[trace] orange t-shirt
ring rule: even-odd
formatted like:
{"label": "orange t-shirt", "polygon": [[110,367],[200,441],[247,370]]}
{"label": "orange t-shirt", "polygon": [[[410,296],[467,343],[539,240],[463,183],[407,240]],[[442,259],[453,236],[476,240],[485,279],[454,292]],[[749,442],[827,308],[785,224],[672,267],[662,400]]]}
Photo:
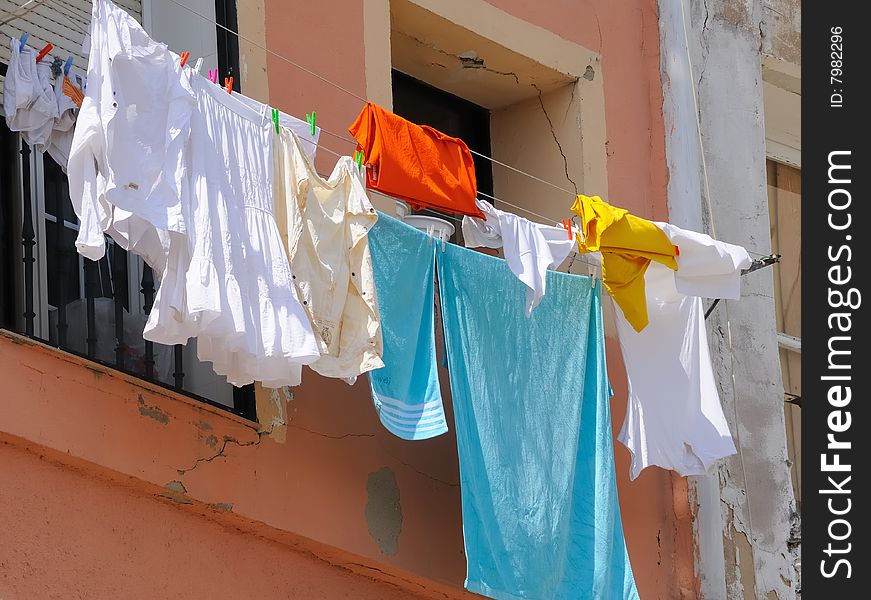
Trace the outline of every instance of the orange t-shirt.
{"label": "orange t-shirt", "polygon": [[472,216],[486,220],[486,216],[476,206],[476,180],[473,159],[468,147],[461,139],[450,137],[429,126],[419,126],[369,102],[348,130],[358,142],[358,149],[363,151],[365,162],[372,167],[367,169],[367,187],[406,201],[416,209],[426,207],[450,213]]}

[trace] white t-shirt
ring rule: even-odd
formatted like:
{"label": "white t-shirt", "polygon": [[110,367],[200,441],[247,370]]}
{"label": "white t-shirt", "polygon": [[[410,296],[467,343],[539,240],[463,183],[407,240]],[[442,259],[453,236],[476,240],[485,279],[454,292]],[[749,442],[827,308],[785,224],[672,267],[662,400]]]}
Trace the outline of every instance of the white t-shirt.
{"label": "white t-shirt", "polygon": [[476,204],[487,216],[486,221],[473,217],[464,216],[462,225],[465,247],[476,247],[503,248],[504,255],[510,269],[527,287],[526,302],[526,315],[529,317],[546,293],[546,273],[549,268],[557,268],[575,248],[574,236],[570,238],[564,229],[554,226],[539,224],[514,214],[496,209],[488,203],[476,198]]}
{"label": "white t-shirt", "polygon": [[734,454],[736,450],[721,405],[711,363],[701,297],[736,299],[740,298],[740,272],[752,263],[744,248],[714,240],[709,236],[685,230],[666,223],[656,223],[679,249],[677,272],[657,263],[651,263],[645,274],[645,290],[649,319],[648,327],[637,333],[619,311],[615,311],[618,335],[629,383],[627,414],[618,438],[632,453],[630,476],[634,480],[646,466],[655,465],[675,471],[684,476],[705,474],[718,459]]}

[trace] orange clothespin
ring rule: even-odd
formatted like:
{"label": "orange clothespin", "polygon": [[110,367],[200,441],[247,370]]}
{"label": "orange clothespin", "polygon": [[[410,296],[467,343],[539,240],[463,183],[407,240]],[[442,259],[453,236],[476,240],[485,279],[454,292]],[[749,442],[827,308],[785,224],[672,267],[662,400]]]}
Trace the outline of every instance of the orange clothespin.
{"label": "orange clothespin", "polygon": [[674,245],[675,254],[676,256],[680,256],[680,249],[678,245]]}
{"label": "orange clothespin", "polygon": [[47,43],[38,54],[36,58],[36,62],[38,63],[52,50],[53,46],[51,43]]}
{"label": "orange clothespin", "polygon": [[563,219],[561,222],[562,226],[566,229],[568,235],[568,239],[571,240],[573,239],[572,233],[571,220],[569,219]]}
{"label": "orange clothespin", "polygon": [[190,55],[190,51],[185,51],[180,54],[180,67],[184,67]]}
{"label": "orange clothespin", "polygon": [[233,78],[232,76],[228,78],[225,77],[225,79],[224,86],[228,94],[232,92],[233,86]]}

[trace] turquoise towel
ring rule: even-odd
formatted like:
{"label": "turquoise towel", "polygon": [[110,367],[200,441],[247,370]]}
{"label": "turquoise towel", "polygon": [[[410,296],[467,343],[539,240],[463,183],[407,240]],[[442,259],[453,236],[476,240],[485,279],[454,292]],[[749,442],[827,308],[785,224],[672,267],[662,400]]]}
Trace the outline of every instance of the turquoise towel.
{"label": "turquoise towel", "polygon": [[413,440],[427,439],[444,433],[448,430],[438,381],[434,329],[434,266],[436,243],[430,236],[392,217],[379,212],[379,219],[368,235],[381,321],[384,367],[370,372],[369,377],[373,401],[382,423],[391,432],[404,439]]}
{"label": "turquoise towel", "polygon": [[467,561],[466,589],[497,599],[638,599],[624,540],[616,488],[599,287],[592,290],[589,277],[547,272],[547,294],[529,319],[524,314],[526,289],[502,260],[448,244],[444,252],[437,253],[440,291],[459,454],[464,538]]}

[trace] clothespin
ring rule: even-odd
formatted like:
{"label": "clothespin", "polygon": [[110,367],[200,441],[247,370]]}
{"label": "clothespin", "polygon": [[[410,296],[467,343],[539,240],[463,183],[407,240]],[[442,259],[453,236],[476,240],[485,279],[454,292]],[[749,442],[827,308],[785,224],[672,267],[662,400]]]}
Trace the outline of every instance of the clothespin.
{"label": "clothespin", "polygon": [[279,112],[277,108],[272,108],[272,119],[275,129],[276,134],[280,134],[280,123]]}
{"label": "clothespin", "polygon": [[208,79],[213,83],[217,84],[218,78],[218,69],[216,68],[214,69],[209,69],[208,74]]}
{"label": "clothespin", "polygon": [[63,72],[65,76],[68,76],[71,67],[73,63],[73,56],[69,55],[64,64],[63,68]]}
{"label": "clothespin", "polygon": [[36,58],[36,63],[38,63],[53,49],[53,45],[51,43],[47,43],[38,54]]}
{"label": "clothespin", "polygon": [[363,152],[361,151],[355,151],[355,153],[354,158],[358,168],[358,170],[362,170],[363,166],[362,162],[363,160]]}
{"label": "clothespin", "polygon": [[190,55],[190,51],[185,51],[180,54],[180,67],[184,67]]}
{"label": "clothespin", "polygon": [[196,73],[199,73],[203,63],[203,57],[199,57],[196,62],[193,68]]}
{"label": "clothespin", "polygon": [[230,78],[225,77],[224,86],[228,94],[232,93],[233,85],[233,77],[228,77]]}
{"label": "clothespin", "polygon": [[29,33],[25,32],[23,32],[20,37],[19,40],[19,52],[23,51],[26,45],[26,43],[29,37]]}
{"label": "clothespin", "polygon": [[595,288],[596,280],[595,274],[592,274],[591,277],[591,289],[593,289]]}
{"label": "clothespin", "polygon": [[566,229],[568,236],[568,240],[572,240],[573,236],[572,235],[572,224],[570,219],[563,219],[561,222],[562,226]]}
{"label": "clothespin", "polygon": [[306,121],[309,123],[311,136],[314,137],[316,133],[316,114],[314,110],[309,114],[308,112],[306,115]]}

